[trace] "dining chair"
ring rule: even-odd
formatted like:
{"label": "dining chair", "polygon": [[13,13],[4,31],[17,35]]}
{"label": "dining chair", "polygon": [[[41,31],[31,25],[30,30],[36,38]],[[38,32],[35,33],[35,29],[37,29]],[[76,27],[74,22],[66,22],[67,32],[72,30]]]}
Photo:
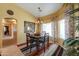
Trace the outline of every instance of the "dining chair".
{"label": "dining chair", "polygon": [[32,48],[36,47],[37,50],[37,41],[34,36],[33,38],[33,35],[28,35],[30,36],[27,35],[28,38],[27,39],[28,43],[27,41],[28,45],[28,46],[30,50],[30,54],[32,50]]}
{"label": "dining chair", "polygon": [[47,32],[46,34],[43,35],[45,36],[41,36],[41,38],[39,40],[39,46],[42,47],[40,46],[41,44],[44,49],[44,53],[45,51],[46,42],[48,47],[49,45],[49,36]]}
{"label": "dining chair", "polygon": [[30,37],[30,33],[26,33],[26,40],[27,48],[29,43]]}
{"label": "dining chair", "polygon": [[23,52],[29,49],[30,49],[30,54],[32,50],[32,48],[33,48],[37,46],[36,41],[34,38],[34,37],[31,36],[30,33],[26,33],[26,44],[27,46],[22,48],[21,51]]}

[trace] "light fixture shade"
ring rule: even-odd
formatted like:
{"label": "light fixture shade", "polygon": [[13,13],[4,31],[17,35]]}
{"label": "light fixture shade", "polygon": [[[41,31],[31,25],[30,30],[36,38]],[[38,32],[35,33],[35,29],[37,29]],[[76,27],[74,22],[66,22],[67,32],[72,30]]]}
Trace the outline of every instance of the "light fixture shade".
{"label": "light fixture shade", "polygon": [[39,16],[37,19],[36,17],[36,23],[43,23],[43,22],[40,18]]}

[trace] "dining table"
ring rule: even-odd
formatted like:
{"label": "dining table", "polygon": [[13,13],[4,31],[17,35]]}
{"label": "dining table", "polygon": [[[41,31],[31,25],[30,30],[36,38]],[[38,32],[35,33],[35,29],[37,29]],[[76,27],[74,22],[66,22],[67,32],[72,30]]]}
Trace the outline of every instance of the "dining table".
{"label": "dining table", "polygon": [[[46,36],[41,35],[37,35],[31,34],[33,35],[26,34],[26,40],[27,46],[21,49],[22,52],[27,50],[30,49],[30,54],[32,50],[31,49],[35,47],[36,47],[36,50],[37,52],[40,51],[40,47],[41,49],[44,48],[44,53],[45,51],[45,42],[48,42],[48,40],[46,40]],[[41,46],[41,44],[42,44],[42,45]]]}
{"label": "dining table", "polygon": [[34,38],[33,39],[36,43],[37,47],[36,45],[37,49],[38,52],[39,50],[39,44],[40,46],[39,40],[44,37],[45,36],[43,36],[31,35],[30,38]]}

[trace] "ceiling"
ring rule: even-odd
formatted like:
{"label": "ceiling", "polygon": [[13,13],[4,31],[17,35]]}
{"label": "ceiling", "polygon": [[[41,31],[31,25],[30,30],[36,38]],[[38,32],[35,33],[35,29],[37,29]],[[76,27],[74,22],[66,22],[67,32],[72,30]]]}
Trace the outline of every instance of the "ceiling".
{"label": "ceiling", "polygon": [[63,4],[61,3],[17,3],[18,6],[29,12],[36,17],[40,17],[49,15],[50,14],[55,12],[61,8]]}

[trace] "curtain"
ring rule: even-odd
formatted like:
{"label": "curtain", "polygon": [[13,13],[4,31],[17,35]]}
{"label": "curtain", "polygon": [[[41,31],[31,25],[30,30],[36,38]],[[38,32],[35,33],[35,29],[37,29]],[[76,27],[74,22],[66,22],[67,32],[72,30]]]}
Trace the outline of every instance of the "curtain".
{"label": "curtain", "polygon": [[75,36],[75,26],[74,19],[71,17],[67,16],[66,19],[65,23],[67,24],[65,24],[66,30],[65,28],[66,39],[69,38],[74,38]]}
{"label": "curtain", "polygon": [[65,17],[65,28],[66,26],[65,31],[65,37],[66,39],[70,38],[70,34],[69,27],[69,17]]}

